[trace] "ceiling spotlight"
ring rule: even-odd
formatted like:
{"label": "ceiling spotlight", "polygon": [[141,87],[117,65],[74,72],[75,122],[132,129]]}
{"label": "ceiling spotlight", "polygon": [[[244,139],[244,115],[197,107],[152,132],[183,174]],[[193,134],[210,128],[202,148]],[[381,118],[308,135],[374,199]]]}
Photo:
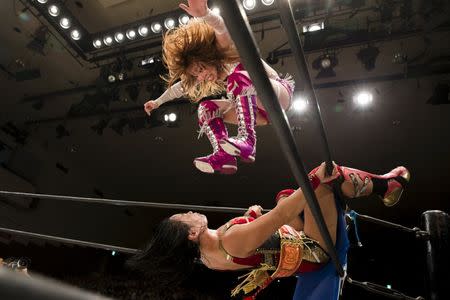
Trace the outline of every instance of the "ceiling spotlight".
{"label": "ceiling spotlight", "polygon": [[60,25],[63,29],[67,29],[71,26],[70,21],[68,18],[62,18],[60,21]]}
{"label": "ceiling spotlight", "polygon": [[170,113],[168,117],[169,121],[171,122],[175,122],[177,118],[177,115],[174,113]]}
{"label": "ceiling spotlight", "polygon": [[153,64],[155,61],[155,59],[152,55],[151,57],[145,58],[141,60],[140,66],[144,66],[149,64]]}
{"label": "ceiling spotlight", "polygon": [[212,7],[211,12],[212,10],[212,13],[216,15],[220,15],[220,9],[217,7]]}
{"label": "ceiling spotlight", "polygon": [[74,40],[79,40],[81,37],[81,33],[76,29],[75,29],[71,31],[71,38]]}
{"label": "ceiling spotlight", "polygon": [[365,91],[357,94],[354,98],[355,103],[359,106],[362,107],[366,107],[371,104],[373,100],[373,95],[370,93]]}
{"label": "ceiling spotlight", "polygon": [[110,36],[106,36],[103,40],[103,41],[106,46],[108,46],[112,45],[113,41],[113,38]]}
{"label": "ceiling spotlight", "polygon": [[151,28],[152,32],[156,33],[160,33],[162,29],[162,25],[158,22],[155,22],[151,24]]}
{"label": "ceiling spotlight", "polygon": [[407,62],[408,61],[408,57],[407,54],[401,52],[397,52],[393,54],[392,62],[398,64],[403,64]]}
{"label": "ceiling spotlight", "polygon": [[243,0],[243,5],[246,10],[251,10],[255,8],[256,6],[256,1],[254,0]]}
{"label": "ceiling spotlight", "polygon": [[102,41],[99,39],[97,39],[93,41],[93,46],[98,49],[99,48],[102,46]]}
{"label": "ceiling spotlight", "polygon": [[138,33],[143,37],[147,36],[148,34],[148,27],[144,25],[140,26],[138,29]]}
{"label": "ceiling spotlight", "polygon": [[127,31],[126,34],[127,38],[131,40],[135,39],[136,37],[136,31],[132,29],[131,29]]}
{"label": "ceiling spotlight", "polygon": [[319,72],[316,76],[316,78],[322,78],[333,77],[337,75],[333,69],[338,64],[338,60],[335,54],[331,53],[327,53],[322,55],[321,55],[314,60],[312,64],[312,67],[317,70],[319,70]]}
{"label": "ceiling spotlight", "polygon": [[172,123],[176,121],[177,119],[177,115],[174,113],[170,113],[168,114],[164,114],[164,121],[167,123]]}
{"label": "ceiling spotlight", "polygon": [[113,75],[109,75],[108,78],[108,82],[112,83],[116,81],[116,77]]}
{"label": "ceiling spotlight", "polygon": [[189,20],[189,16],[185,14],[184,14],[180,16],[179,18],[179,22],[180,26],[181,24],[185,25],[187,24]]}
{"label": "ceiling spotlight", "polygon": [[167,18],[164,22],[164,26],[168,29],[173,29],[175,26],[175,20],[172,18]]}
{"label": "ceiling spotlight", "polygon": [[39,3],[44,4],[48,2],[48,0],[37,0]]}
{"label": "ceiling spotlight", "polygon": [[127,77],[126,73],[122,72],[118,74],[117,79],[120,81],[122,81],[126,79]]}
{"label": "ceiling spotlight", "polygon": [[269,6],[273,4],[275,0],[262,0],[263,5]]}
{"label": "ceiling spotlight", "polygon": [[48,10],[49,14],[54,17],[58,16],[60,12],[60,9],[55,5],[51,5]]}
{"label": "ceiling spotlight", "polygon": [[373,46],[369,46],[366,48],[364,48],[360,50],[357,54],[357,58],[361,61],[367,71],[370,71],[374,69],[376,60],[380,52],[378,48]]}
{"label": "ceiling spotlight", "polygon": [[304,25],[303,27],[303,31],[304,33],[308,32],[312,32],[322,30],[324,29],[324,22],[322,21],[323,22],[310,23],[312,24]]}
{"label": "ceiling spotlight", "polygon": [[298,97],[293,101],[292,105],[292,109],[293,109],[297,112],[301,112],[305,111],[308,105],[308,102],[306,98],[302,97]]}
{"label": "ceiling spotlight", "polygon": [[123,42],[125,37],[123,33],[119,32],[116,33],[114,38],[116,42],[120,43]]}

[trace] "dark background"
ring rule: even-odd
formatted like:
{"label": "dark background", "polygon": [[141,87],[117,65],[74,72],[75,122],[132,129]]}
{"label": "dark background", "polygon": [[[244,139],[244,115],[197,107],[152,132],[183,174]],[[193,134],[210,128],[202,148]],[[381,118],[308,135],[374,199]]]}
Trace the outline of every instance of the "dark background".
{"label": "dark background", "polygon": [[[1,93],[0,128],[0,190],[142,201],[215,206],[247,207],[257,202],[267,209],[274,206],[273,198],[279,190],[296,186],[272,126],[259,127],[257,159],[254,164],[240,164],[235,176],[212,176],[200,173],[192,165],[193,158],[211,152],[205,137],[197,141],[196,109],[183,99],[163,106],[148,119],[141,108],[148,99],[156,98],[163,87],[159,76],[165,72],[158,63],[146,71],[138,67],[140,60],[160,52],[160,36],[106,50],[87,51],[76,49],[65,31],[38,14],[28,1],[1,1],[0,56],[0,89]],[[356,211],[410,227],[419,226],[423,211],[436,209],[448,212],[450,207],[449,176],[450,159],[448,87],[450,83],[450,43],[449,1],[377,1],[293,1],[300,28],[312,21],[325,20],[325,30],[302,35],[306,53],[333,158],[337,163],[383,174],[398,165],[405,165],[412,173],[411,184],[398,205],[389,209],[369,198],[351,202],[351,207]],[[137,249],[146,241],[153,226],[164,217],[176,211],[151,208],[123,207],[44,200],[0,197],[0,227],[16,229]],[[29,269],[107,294],[123,297],[117,290],[127,273],[121,268],[126,255],[59,244],[0,234],[0,257],[29,257],[32,262]],[[349,254],[349,273],[352,278],[391,286],[411,296],[425,295],[423,244],[410,235],[360,222],[361,249],[354,242]],[[178,1],[112,0],[59,1],[89,33],[113,31],[116,27],[176,11]],[[271,55],[279,60],[272,60],[277,71],[292,74],[296,80],[296,93],[300,94],[304,87],[290,55],[286,37],[273,8],[262,8],[259,2],[259,10],[248,14],[263,58]],[[312,113],[298,113],[291,110],[287,114],[299,150],[308,171],[324,159]],[[236,274],[215,274],[201,269],[188,285],[212,295],[213,299],[227,298],[228,292],[235,282]],[[317,59],[326,54],[336,57],[335,76],[318,78]],[[295,279],[287,279],[273,285],[266,293],[267,299],[290,299],[279,290],[291,293]],[[355,107],[352,97],[360,89],[367,89],[374,94],[373,106],[365,109]],[[343,299],[380,299],[357,288],[346,286]],[[378,51],[373,68],[365,66],[357,53],[374,46]],[[210,227],[219,226],[233,216],[227,214],[211,214]],[[166,126],[162,120],[164,113],[177,112],[180,121],[173,126]],[[122,72],[128,77],[123,81],[107,82],[107,75]],[[135,285],[130,290],[141,290]]]}

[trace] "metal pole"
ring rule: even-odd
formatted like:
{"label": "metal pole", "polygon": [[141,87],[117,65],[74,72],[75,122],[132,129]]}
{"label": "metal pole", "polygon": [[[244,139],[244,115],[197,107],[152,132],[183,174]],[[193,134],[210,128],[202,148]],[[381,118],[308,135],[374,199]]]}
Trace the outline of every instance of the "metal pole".
{"label": "metal pole", "polygon": [[426,262],[427,272],[425,277],[430,300],[439,300],[450,299],[450,289],[449,285],[450,271],[450,261],[449,257],[450,249],[450,228],[449,215],[443,211],[433,210],[431,211],[427,211],[422,214],[422,222],[425,229],[429,232],[430,237],[426,242]]}
{"label": "metal pole", "polygon": [[[69,201],[85,203],[93,203],[113,205],[122,206],[129,206],[146,207],[170,209],[189,210],[216,212],[244,214],[248,208],[221,207],[217,207],[196,205],[169,203],[148,202],[136,201],[119,200],[100,198],[96,198],[80,197],[59,195],[39,194],[28,193],[20,192],[0,191],[0,195],[7,196],[27,197],[45,199],[55,200],[60,201]],[[269,210],[264,210],[265,213]]]}
{"label": "metal pole", "polygon": [[228,30],[233,39],[241,57],[241,60],[249,74],[257,90],[258,94],[266,109],[269,113],[271,122],[280,140],[281,146],[287,158],[295,179],[301,188],[314,217],[329,253],[330,257],[334,263],[340,276],[344,276],[344,271],[338,259],[336,251],[329,232],[326,226],[315,195],[309,182],[308,177],[297,148],[285,114],[281,108],[261,61],[259,53],[257,49],[255,40],[251,34],[251,29],[241,3],[235,0],[228,0],[226,1],[221,1],[222,14]]}
{"label": "metal pole", "polygon": [[428,232],[424,231],[422,231],[418,228],[417,227],[413,228],[409,228],[398,224],[375,218],[367,215],[362,215],[352,211],[354,213],[350,216],[355,216],[359,219],[369,222],[370,222],[384,226],[389,227],[406,232],[416,234],[417,237],[421,237],[423,238],[427,236],[428,236]]}
{"label": "metal pole", "polygon": [[331,154],[326,134],[321,116],[319,103],[318,103],[305,58],[303,47],[300,40],[298,31],[295,22],[294,16],[292,12],[292,8],[289,0],[278,0],[278,6],[282,24],[288,36],[288,40],[298,69],[302,75],[302,84],[305,84],[310,97],[308,97],[315,105],[314,106],[313,112],[315,116],[312,118],[316,120],[318,126],[322,145],[322,149],[326,149],[324,153],[327,167],[328,174],[331,174],[333,169]]}
{"label": "metal pole", "polygon": [[23,236],[31,238],[41,239],[54,242],[59,242],[65,244],[75,245],[79,246],[96,248],[99,249],[103,249],[109,251],[115,251],[119,252],[132,254],[136,254],[139,250],[135,249],[122,247],[84,241],[78,240],[47,235],[35,233],[0,227],[0,232],[9,233],[7,234]]}

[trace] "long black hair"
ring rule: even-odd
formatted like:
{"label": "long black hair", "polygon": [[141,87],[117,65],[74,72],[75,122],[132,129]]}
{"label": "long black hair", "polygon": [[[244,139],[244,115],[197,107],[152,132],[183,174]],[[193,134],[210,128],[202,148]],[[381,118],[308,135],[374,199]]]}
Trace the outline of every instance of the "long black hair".
{"label": "long black hair", "polygon": [[188,239],[189,231],[189,226],[182,222],[166,218],[156,226],[150,240],[143,250],[128,260],[127,265],[132,268],[141,272],[149,280],[154,282],[155,288],[161,291],[166,290],[173,291],[185,281],[193,271],[197,261],[200,259],[200,250],[198,244]]}

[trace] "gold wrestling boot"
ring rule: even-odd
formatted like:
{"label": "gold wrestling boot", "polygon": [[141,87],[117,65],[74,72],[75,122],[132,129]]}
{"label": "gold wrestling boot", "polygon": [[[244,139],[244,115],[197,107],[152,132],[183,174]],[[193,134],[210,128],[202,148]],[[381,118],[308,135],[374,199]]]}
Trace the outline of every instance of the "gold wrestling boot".
{"label": "gold wrestling boot", "polygon": [[404,166],[397,167],[386,174],[380,175],[373,174],[356,169],[340,166],[337,167],[337,168],[346,181],[352,182],[354,189],[354,194],[352,198],[356,198],[362,196],[367,195],[367,189],[369,186],[370,181],[372,181],[373,185],[372,193],[377,194],[385,205],[389,207],[393,206],[398,203],[403,192],[410,180],[410,173]]}

